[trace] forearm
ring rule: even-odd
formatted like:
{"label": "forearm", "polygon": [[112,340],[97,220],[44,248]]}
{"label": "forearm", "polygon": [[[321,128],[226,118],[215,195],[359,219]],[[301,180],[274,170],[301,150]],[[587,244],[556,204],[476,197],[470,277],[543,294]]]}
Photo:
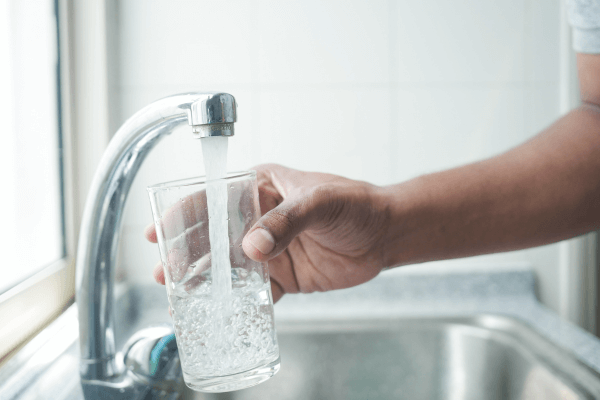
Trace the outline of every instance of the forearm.
{"label": "forearm", "polygon": [[387,266],[392,266],[526,248],[566,239],[600,227],[600,108],[589,105],[585,105],[569,113],[536,137],[511,151],[485,161],[446,171],[420,177],[402,184],[383,188],[380,195],[390,215],[384,247]]}

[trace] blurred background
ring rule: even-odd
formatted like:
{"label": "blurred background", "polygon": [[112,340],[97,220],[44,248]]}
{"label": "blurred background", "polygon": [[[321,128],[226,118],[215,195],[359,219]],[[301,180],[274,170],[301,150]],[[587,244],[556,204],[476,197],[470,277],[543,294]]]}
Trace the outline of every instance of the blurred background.
{"label": "blurred background", "polygon": [[[578,103],[577,83],[564,4],[559,0],[459,0],[447,1],[371,0],[367,1],[195,0],[101,0],[80,2],[72,0],[2,0],[0,11],[0,109],[3,125],[0,165],[4,188],[0,203],[4,212],[2,281],[0,285],[0,320],[14,322],[0,331],[0,337],[8,338],[0,356],[15,347],[21,338],[40,328],[73,299],[73,263],[79,224],[93,174],[111,137],[126,119],[149,103],[168,95],[190,91],[223,91],[233,94],[239,103],[236,135],[230,142],[228,170],[235,171],[270,161],[299,169],[328,172],[384,186],[499,154],[530,138]],[[408,268],[427,268],[438,273],[474,266],[496,268],[519,265],[535,268],[541,302],[566,318],[596,334],[596,234],[591,234],[570,241],[522,251],[411,266],[385,273],[399,273]],[[143,228],[152,221],[146,185],[204,174],[200,143],[190,141],[188,130],[175,133],[160,143],[144,163],[132,187],[126,208],[120,245],[118,275],[121,281],[152,282],[151,270],[159,260],[158,247],[143,240]]]}

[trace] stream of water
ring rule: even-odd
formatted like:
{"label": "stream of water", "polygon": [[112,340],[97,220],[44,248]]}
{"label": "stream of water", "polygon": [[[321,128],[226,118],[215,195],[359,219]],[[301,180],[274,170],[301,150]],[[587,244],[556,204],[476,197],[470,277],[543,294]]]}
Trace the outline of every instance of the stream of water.
{"label": "stream of water", "polygon": [[228,137],[222,136],[201,138],[204,162],[207,179],[207,186],[206,191],[209,220],[209,236],[211,252],[212,290],[213,297],[222,298],[230,296],[232,287],[231,276],[231,265],[229,255],[228,213],[227,206],[228,199],[227,182],[220,179],[226,176]]}

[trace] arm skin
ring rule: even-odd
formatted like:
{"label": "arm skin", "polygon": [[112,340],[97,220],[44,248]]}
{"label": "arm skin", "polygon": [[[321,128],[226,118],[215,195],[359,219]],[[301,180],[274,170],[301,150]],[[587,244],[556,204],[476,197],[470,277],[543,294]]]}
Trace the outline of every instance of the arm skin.
{"label": "arm skin", "polygon": [[[298,171],[276,165],[264,165],[256,167],[262,216],[243,238],[242,247],[249,258],[268,263],[274,300],[288,293],[323,291],[351,287],[372,279],[384,268],[415,263],[520,249],[550,243],[600,228],[600,56],[579,55],[578,60],[583,104],[531,140],[508,152],[485,161],[438,173],[423,176],[395,186],[379,187],[329,174]],[[157,242],[155,226],[150,224],[145,233],[148,241]],[[155,269],[155,279],[164,285],[164,268],[159,264]],[[187,248],[190,262],[197,258],[197,248]],[[168,218],[161,222],[168,225]]]}
{"label": "arm skin", "polygon": [[446,171],[423,176],[401,184],[381,189],[380,201],[385,203],[391,219],[386,236],[385,262],[387,266],[394,266],[527,248],[563,240],[600,228],[600,55],[588,55],[578,54],[578,63],[582,105],[564,116],[531,140],[503,154],[484,161]]}

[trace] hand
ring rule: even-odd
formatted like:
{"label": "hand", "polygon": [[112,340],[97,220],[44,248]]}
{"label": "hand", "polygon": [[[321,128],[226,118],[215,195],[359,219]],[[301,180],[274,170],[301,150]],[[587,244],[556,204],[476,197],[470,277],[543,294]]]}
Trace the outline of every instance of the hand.
{"label": "hand", "polygon": [[[251,259],[262,262],[268,261],[274,301],[278,300],[286,293],[324,291],[351,287],[365,282],[375,277],[385,266],[383,250],[388,221],[388,212],[385,203],[380,200],[379,188],[367,183],[351,180],[330,174],[303,172],[271,164],[256,167],[262,217],[250,230],[243,240],[242,245],[245,252]],[[163,266],[159,263],[154,271],[154,277],[160,283],[164,284]],[[145,231],[146,238],[152,242],[156,242],[155,228],[152,224]],[[168,226],[168,221],[162,223]]]}
{"label": "hand", "polygon": [[[158,225],[152,225],[146,228],[146,238],[152,242],[160,241],[164,246],[162,257],[164,263],[159,263],[155,269],[155,279],[161,283],[167,281],[178,284],[180,288],[190,292],[207,279],[207,275],[203,272],[211,267],[212,262],[208,224],[209,219],[206,199],[206,191],[192,188],[187,190],[188,196],[180,197],[182,193],[166,194],[158,202],[168,201],[173,203],[159,218]],[[258,199],[254,195],[256,188],[256,182],[251,180],[234,180],[225,185],[228,192],[228,206],[237,211],[233,214],[228,216],[227,226],[229,235],[230,247],[229,256],[232,268],[251,269],[256,262],[249,259],[242,250],[242,241],[244,236],[261,215],[258,211]]]}

